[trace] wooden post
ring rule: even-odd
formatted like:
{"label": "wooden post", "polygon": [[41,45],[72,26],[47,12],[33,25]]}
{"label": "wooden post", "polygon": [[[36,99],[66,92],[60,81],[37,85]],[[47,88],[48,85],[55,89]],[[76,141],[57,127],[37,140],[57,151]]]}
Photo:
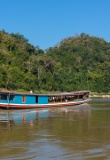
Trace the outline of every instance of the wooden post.
{"label": "wooden post", "polygon": [[7,109],[9,109],[10,99],[10,93],[9,91],[8,98],[8,102]]}

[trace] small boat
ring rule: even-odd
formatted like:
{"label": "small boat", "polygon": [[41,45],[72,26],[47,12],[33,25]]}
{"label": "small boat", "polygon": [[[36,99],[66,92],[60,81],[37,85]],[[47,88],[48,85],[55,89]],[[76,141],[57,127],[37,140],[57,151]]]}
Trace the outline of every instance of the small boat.
{"label": "small boat", "polygon": [[65,92],[57,94],[40,94],[28,93],[30,94],[24,93],[20,93],[5,91],[0,91],[0,108],[3,109],[29,109],[42,108],[59,107],[66,106],[71,106],[83,104],[89,102],[91,100],[89,96],[89,91],[83,91],[69,92]]}

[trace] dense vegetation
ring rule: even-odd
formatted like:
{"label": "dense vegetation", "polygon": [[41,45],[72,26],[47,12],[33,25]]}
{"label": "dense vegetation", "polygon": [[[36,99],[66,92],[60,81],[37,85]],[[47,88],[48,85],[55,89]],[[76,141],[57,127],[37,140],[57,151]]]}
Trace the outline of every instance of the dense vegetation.
{"label": "dense vegetation", "polygon": [[3,29],[0,33],[0,88],[12,90],[28,90],[28,91],[32,88],[35,92],[44,90],[49,91],[68,91],[83,90],[88,89],[94,92],[109,92],[110,90],[110,48],[110,43],[107,42],[100,38],[87,35],[83,33],[79,35],[72,37],[66,38],[59,43],[59,44],[44,51],[38,47],[35,47],[29,43],[27,39],[22,35],[18,33],[16,34],[8,34]]}

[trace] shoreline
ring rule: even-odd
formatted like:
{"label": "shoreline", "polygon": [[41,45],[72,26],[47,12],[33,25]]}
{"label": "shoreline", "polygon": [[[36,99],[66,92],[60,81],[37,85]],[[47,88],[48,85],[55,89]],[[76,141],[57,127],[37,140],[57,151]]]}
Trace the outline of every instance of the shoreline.
{"label": "shoreline", "polygon": [[90,97],[95,98],[110,98],[110,95],[91,95],[90,93]]}

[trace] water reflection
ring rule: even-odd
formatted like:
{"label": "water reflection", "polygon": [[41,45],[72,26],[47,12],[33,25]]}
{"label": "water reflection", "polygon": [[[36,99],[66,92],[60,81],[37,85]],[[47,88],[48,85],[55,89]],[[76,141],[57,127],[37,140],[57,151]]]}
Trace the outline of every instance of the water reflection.
{"label": "water reflection", "polygon": [[33,125],[33,121],[38,119],[39,118],[44,118],[48,117],[48,109],[37,109],[35,110],[0,110],[0,127],[6,126],[9,127],[12,125],[10,124],[19,124],[24,123],[22,124],[29,123],[32,127]]}
{"label": "water reflection", "polygon": [[32,120],[33,121],[43,118],[48,118],[56,114],[58,115],[59,114],[63,115],[64,113],[67,114],[68,112],[68,116],[71,117],[71,114],[75,113],[76,114],[81,116],[82,113],[82,115],[86,114],[85,115],[89,113],[91,109],[90,106],[91,105],[86,104],[85,105],[81,105],[72,107],[59,107],[55,108],[57,107],[46,109],[38,109],[22,110],[0,110],[0,126],[5,123],[14,123],[12,124],[28,123],[32,124]]}

